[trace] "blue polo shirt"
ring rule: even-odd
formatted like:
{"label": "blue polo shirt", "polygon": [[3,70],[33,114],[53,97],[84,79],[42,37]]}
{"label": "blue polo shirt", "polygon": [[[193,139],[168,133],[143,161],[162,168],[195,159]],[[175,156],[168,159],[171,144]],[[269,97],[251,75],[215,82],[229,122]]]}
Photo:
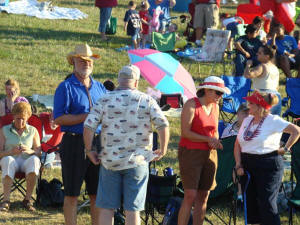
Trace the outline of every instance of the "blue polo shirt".
{"label": "blue polo shirt", "polygon": [[159,6],[160,6],[162,11],[163,11],[163,15],[162,13],[159,18],[160,20],[165,19],[169,19],[170,17],[170,1],[168,0],[163,0],[163,2],[157,5],[155,4],[155,0],[148,0],[149,6],[150,4],[149,10],[148,10],[150,15],[152,16],[153,14],[153,9],[155,9]]}
{"label": "blue polo shirt", "polygon": [[[61,83],[56,90],[54,98],[54,111],[53,109],[54,119],[55,119],[65,114],[69,114],[76,115],[90,112],[89,100],[87,92],[85,86],[78,80],[73,73],[72,76],[66,80]],[[106,93],[105,87],[99,82],[95,80],[90,77],[91,81],[91,85],[89,89],[90,96],[91,96],[92,104],[93,106],[101,96]],[[69,126],[61,126],[61,131],[66,132],[70,132],[79,134],[83,134],[83,123]],[[96,133],[100,133],[101,127],[98,127]]]}
{"label": "blue polo shirt", "polygon": [[[284,51],[291,53],[291,51],[298,48],[296,40],[294,37],[288,35],[284,35],[284,38],[281,40],[277,38],[276,38],[275,42],[277,47],[277,52],[276,50],[277,55],[283,55]],[[268,42],[269,46],[272,42],[272,40],[269,40]]]}

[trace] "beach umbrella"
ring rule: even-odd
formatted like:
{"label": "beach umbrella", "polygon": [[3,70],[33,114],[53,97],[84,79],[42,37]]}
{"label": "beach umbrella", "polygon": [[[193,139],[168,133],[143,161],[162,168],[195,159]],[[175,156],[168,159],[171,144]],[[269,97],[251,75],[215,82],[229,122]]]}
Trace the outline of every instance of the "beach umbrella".
{"label": "beach umbrella", "polygon": [[152,86],[160,91],[165,94],[169,94],[180,93],[188,99],[192,98],[196,96],[196,90],[193,78],[185,69],[180,63],[167,53],[163,53],[156,50],[150,49],[137,49],[128,51],[129,59],[130,57],[131,64],[136,65],[140,70],[142,75],[148,82]]}

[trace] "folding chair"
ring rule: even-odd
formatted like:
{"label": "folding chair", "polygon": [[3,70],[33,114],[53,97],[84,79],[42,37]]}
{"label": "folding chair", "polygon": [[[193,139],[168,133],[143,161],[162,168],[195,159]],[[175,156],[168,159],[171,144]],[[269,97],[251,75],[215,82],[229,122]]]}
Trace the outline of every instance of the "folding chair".
{"label": "folding chair", "polygon": [[179,94],[162,94],[160,100],[160,107],[162,107],[168,104],[172,108],[181,108],[183,105],[183,101],[181,93],[177,93]]}
{"label": "folding chair", "polygon": [[287,97],[282,100],[283,104],[288,106],[288,108],[285,113],[283,113],[282,117],[286,117],[290,120],[294,120],[298,118],[300,118],[300,103],[299,105],[300,99],[299,91],[300,89],[300,78],[287,78],[286,83],[286,89]]}
{"label": "folding chair", "polygon": [[[218,167],[216,177],[217,185],[215,189],[211,192],[209,197],[207,210],[211,212],[221,221],[216,224],[221,224],[230,225],[232,221],[234,225],[236,224],[236,202],[234,186],[232,175],[235,162],[233,153],[235,140],[236,140],[236,136],[231,136],[221,140],[223,146],[223,150],[217,150],[218,156]],[[221,215],[220,216],[214,206],[222,196],[226,196],[226,195],[230,197],[231,201],[229,203],[229,210],[228,212],[229,218],[227,222]],[[206,221],[213,224],[207,216]]]}
{"label": "folding chair", "polygon": [[[227,47],[231,32],[228,30],[219,30],[207,28],[206,37],[204,45],[201,49],[201,53],[194,56],[190,56],[189,58],[197,62],[199,66],[199,73],[200,71],[200,64],[206,64],[204,63],[211,65],[211,67],[209,75],[214,74],[215,68],[217,63],[222,63],[223,67],[223,74],[226,74],[226,67],[225,69],[226,63],[224,57],[225,51]],[[190,71],[191,63],[188,70]]]}
{"label": "folding chair", "polygon": [[[16,172],[12,187],[11,192],[13,192],[16,190],[18,190],[25,198],[26,194],[26,190],[23,186],[24,181],[25,183],[26,174],[23,172]],[[38,116],[33,114],[28,120],[28,124],[34,126],[38,130],[40,137],[41,140],[42,138],[42,123]],[[2,117],[1,118],[1,123],[0,121],[1,127],[11,124],[13,120],[13,118],[12,114],[8,114]],[[0,201],[2,201],[4,196],[3,197],[3,192],[0,196]],[[36,199],[32,197],[32,198],[36,203]]]}
{"label": "folding chair", "polygon": [[292,189],[294,186],[294,176],[296,179],[296,185],[294,189],[292,190],[292,194],[290,198],[288,198],[289,210],[289,225],[293,225],[293,218],[294,210],[300,210],[300,140],[298,140],[298,141],[292,148],[291,157],[292,155],[291,162],[291,173]]}
{"label": "folding chair", "polygon": [[247,96],[249,91],[250,91],[251,85],[251,80],[246,78],[242,76],[230,76],[222,75],[221,77],[224,81],[225,86],[227,87],[231,90],[231,94],[230,95],[226,94],[223,95],[223,99],[222,104],[220,108],[220,112],[221,118],[225,121],[230,123],[233,119],[236,114],[239,107],[241,103],[246,101],[242,98],[246,96]]}
{"label": "folding chair", "polygon": [[152,44],[155,49],[162,52],[166,52],[173,51],[175,47],[176,38],[176,34],[175,32],[167,33],[164,34],[156,32],[152,32]]}
{"label": "folding chair", "polygon": [[145,207],[145,224],[149,224],[148,223],[150,217],[152,220],[152,224],[154,225],[156,223],[160,223],[156,217],[155,215],[155,211],[160,214],[164,214],[168,203],[170,198],[174,195],[174,191],[176,187],[177,174],[176,176],[176,174],[172,176],[159,176],[151,174],[149,174],[149,178],[147,192]]}

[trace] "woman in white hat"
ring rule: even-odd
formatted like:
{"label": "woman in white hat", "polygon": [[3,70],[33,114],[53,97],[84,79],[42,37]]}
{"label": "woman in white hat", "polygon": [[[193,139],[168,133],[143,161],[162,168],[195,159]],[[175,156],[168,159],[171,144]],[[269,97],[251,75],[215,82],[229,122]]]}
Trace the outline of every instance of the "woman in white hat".
{"label": "woman in white hat", "polygon": [[230,90],[224,85],[224,81],[220,78],[215,76],[211,76],[206,78],[202,84],[198,88],[197,97],[189,100],[185,103],[181,116],[181,140],[180,138],[178,157],[179,161],[180,173],[185,193],[179,214],[178,221],[178,225],[184,225],[188,223],[192,206],[194,206],[193,220],[195,224],[202,224],[205,218],[206,206],[210,190],[214,189],[216,185],[215,179],[217,166],[217,153],[215,149],[220,149],[222,146],[219,140],[218,129],[218,124],[219,110],[218,103],[224,93],[230,94]]}

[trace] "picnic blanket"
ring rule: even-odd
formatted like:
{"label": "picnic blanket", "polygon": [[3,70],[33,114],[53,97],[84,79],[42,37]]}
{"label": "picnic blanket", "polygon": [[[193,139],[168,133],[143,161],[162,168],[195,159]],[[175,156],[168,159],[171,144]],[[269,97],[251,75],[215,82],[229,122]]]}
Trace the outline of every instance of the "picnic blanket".
{"label": "picnic blanket", "polygon": [[86,14],[75,8],[65,8],[53,6],[51,6],[50,2],[39,2],[36,0],[22,0],[18,1],[10,2],[8,6],[0,6],[0,12],[6,12],[12,14],[24,14],[28,16],[33,16],[42,19],[62,19],[75,20],[87,18],[87,14]]}

